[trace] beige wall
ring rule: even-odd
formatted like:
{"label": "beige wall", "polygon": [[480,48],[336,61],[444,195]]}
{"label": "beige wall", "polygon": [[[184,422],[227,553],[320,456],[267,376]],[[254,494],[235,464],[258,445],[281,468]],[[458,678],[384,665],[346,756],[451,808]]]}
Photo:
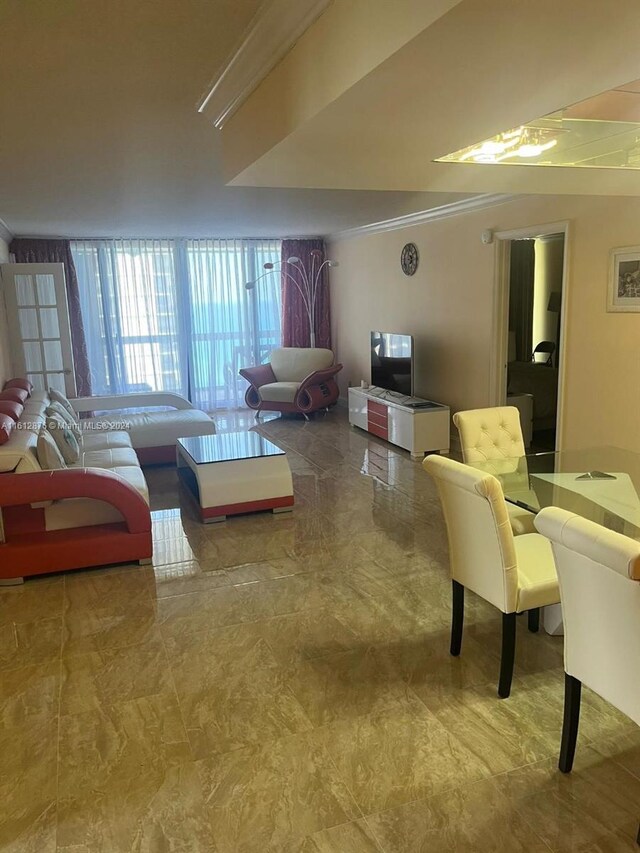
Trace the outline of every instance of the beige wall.
{"label": "beige wall", "polygon": [[[640,244],[640,199],[565,197],[520,198],[504,205],[396,231],[329,241],[329,255],[341,263],[332,273],[332,303],[335,349],[346,370],[341,374],[344,394],[347,383],[358,384],[361,378],[369,379],[368,332],[374,328],[414,334],[417,347],[416,393],[448,404],[455,410],[489,405],[494,282],[496,248],[480,242],[483,229],[507,230],[570,220],[570,233],[567,245],[569,268],[565,330],[565,416],[562,439],[564,447],[582,447],[606,443],[639,451],[640,417],[640,314],[606,313],[609,249]],[[411,279],[402,274],[399,263],[401,247],[413,240],[421,253],[419,269]]]}
{"label": "beige wall", "polygon": [[[5,306],[1,290],[0,293],[0,387],[10,376],[10,367],[7,318]],[[9,262],[9,248],[6,241],[0,238],[0,263]]]}

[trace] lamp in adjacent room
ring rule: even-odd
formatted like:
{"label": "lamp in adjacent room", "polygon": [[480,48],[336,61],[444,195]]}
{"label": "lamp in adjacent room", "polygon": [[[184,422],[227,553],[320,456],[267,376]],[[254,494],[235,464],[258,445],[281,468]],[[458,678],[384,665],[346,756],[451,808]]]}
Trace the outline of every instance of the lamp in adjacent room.
{"label": "lamp in adjacent room", "polygon": [[255,290],[259,281],[273,272],[281,271],[299,292],[308,318],[310,335],[310,346],[315,348],[315,327],[317,300],[322,271],[326,268],[333,268],[339,265],[338,261],[328,259],[322,260],[322,253],[319,249],[315,249],[310,252],[311,258],[310,270],[306,269],[301,259],[296,256],[291,256],[284,262],[276,264],[268,262],[263,265],[265,272],[256,279],[245,284],[245,288],[250,291]]}

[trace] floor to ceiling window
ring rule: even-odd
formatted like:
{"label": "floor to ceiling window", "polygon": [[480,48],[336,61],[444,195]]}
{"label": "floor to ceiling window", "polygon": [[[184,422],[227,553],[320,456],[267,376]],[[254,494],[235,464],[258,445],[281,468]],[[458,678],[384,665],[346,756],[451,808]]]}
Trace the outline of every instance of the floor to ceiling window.
{"label": "floor to ceiling window", "polygon": [[278,274],[267,275],[255,290],[247,291],[244,283],[259,276],[266,262],[277,263],[280,253],[280,240],[95,240],[71,242],[77,271],[94,394],[114,394],[145,390],[175,391],[188,397],[199,407],[206,409],[242,406],[244,388],[237,371],[240,367],[262,362],[280,341],[280,278]]}

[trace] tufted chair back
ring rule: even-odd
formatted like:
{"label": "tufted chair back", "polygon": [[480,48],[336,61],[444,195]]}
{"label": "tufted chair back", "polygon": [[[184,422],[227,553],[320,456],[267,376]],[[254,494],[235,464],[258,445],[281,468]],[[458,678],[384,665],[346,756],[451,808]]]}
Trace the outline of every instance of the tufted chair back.
{"label": "tufted chair back", "polygon": [[506,406],[463,411],[456,413],[453,417],[453,421],[459,432],[464,462],[470,464],[492,460],[520,458],[525,455],[525,450],[521,426],[519,410],[515,407]]}

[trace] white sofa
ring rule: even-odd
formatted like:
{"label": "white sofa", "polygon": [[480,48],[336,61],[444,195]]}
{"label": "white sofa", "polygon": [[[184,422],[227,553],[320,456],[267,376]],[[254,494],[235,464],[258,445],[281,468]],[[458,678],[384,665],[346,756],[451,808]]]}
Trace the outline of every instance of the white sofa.
{"label": "white sofa", "polygon": [[[98,431],[121,431],[123,421],[127,426],[127,434],[141,464],[175,462],[175,446],[178,438],[214,434],[216,430],[213,420],[204,412],[194,408],[187,399],[177,394],[165,392],[144,392],[126,395],[85,397],[72,399],[71,404],[78,413],[101,412],[97,415],[83,419],[81,423],[84,431],[94,434]],[[128,413],[127,409],[145,409]]]}

